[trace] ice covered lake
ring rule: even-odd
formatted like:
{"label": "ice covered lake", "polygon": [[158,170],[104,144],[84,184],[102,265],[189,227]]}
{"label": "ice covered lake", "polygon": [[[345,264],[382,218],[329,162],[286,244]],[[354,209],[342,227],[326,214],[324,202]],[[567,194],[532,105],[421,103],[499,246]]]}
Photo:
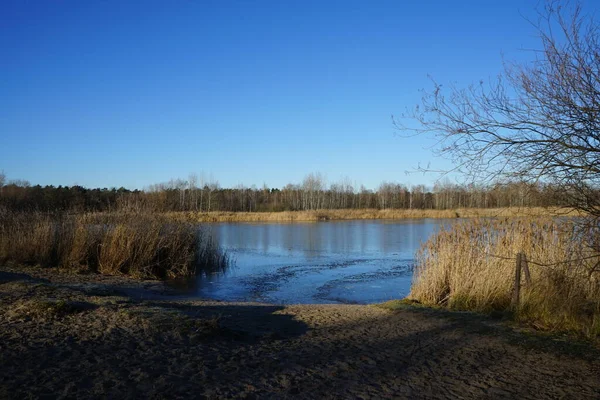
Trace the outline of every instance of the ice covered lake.
{"label": "ice covered lake", "polygon": [[228,301],[256,301],[280,304],[307,303],[373,303],[405,297],[410,289],[415,254],[421,243],[425,241],[443,224],[449,224],[452,220],[428,219],[408,219],[404,220],[364,220],[291,223],[218,223],[210,225],[211,232],[233,260],[232,266],[224,272],[198,277],[193,288],[194,294],[200,297]]}

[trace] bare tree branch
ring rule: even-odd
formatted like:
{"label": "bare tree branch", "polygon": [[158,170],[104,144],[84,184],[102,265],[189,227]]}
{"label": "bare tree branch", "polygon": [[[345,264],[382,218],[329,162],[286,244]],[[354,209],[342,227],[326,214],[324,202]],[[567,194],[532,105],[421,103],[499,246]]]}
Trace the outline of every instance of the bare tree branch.
{"label": "bare tree branch", "polygon": [[563,5],[557,1],[549,1],[533,24],[538,32],[541,46],[534,61],[526,64],[505,64],[503,74],[489,83],[480,82],[466,88],[444,87],[433,80],[433,90],[424,92],[421,104],[405,117],[419,124],[409,127],[395,120],[395,124],[402,135],[427,134],[438,139],[437,154],[451,158],[459,170],[468,174],[476,181],[488,183],[500,180],[516,180],[526,182],[543,182],[564,188],[568,205],[600,217],[600,30],[593,17],[584,15],[579,3]]}

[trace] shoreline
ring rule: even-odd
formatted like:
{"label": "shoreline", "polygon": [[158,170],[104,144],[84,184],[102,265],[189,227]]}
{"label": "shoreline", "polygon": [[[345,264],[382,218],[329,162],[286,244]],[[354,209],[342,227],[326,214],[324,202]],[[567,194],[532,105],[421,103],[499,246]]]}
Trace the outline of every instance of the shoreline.
{"label": "shoreline", "polygon": [[307,222],[353,220],[396,220],[429,218],[433,219],[478,218],[482,217],[489,218],[526,217],[555,216],[571,216],[576,214],[573,210],[559,207],[511,207],[509,208],[464,208],[448,210],[421,210],[387,209],[383,210],[375,209],[350,209],[270,212],[225,212],[221,211],[201,212],[182,211],[163,213],[166,217],[175,220],[203,223],[218,222]]}
{"label": "shoreline", "polygon": [[0,397],[36,398],[46,396],[86,399],[104,397],[127,398],[319,398],[518,398],[531,399],[563,397],[574,398],[596,398],[600,392],[600,349],[592,345],[519,331],[498,320],[470,313],[449,312],[422,307],[383,305],[279,305],[252,303],[232,303],[207,300],[183,300],[171,297],[162,282],[93,274],[77,275],[55,270],[30,267],[0,266]]}

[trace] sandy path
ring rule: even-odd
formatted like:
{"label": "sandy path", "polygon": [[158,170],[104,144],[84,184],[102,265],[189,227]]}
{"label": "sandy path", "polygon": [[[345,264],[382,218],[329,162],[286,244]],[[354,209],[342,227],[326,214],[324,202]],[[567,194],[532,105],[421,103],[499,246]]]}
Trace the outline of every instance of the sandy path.
{"label": "sandy path", "polygon": [[495,321],[466,314],[444,313],[416,309],[391,312],[374,306],[336,305],[305,305],[287,306],[178,300],[160,295],[161,285],[154,283],[140,283],[122,278],[66,275],[35,269],[20,270],[2,267],[0,273],[0,398],[285,398],[600,398],[600,351],[589,345],[576,345],[516,332]]}

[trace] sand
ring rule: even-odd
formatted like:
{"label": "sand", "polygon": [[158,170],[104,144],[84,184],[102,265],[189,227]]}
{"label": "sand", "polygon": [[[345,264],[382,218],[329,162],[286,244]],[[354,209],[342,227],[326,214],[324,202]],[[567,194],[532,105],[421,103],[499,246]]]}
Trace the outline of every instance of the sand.
{"label": "sand", "polygon": [[520,331],[501,321],[466,313],[452,313],[409,307],[394,311],[375,306],[353,305],[276,305],[190,300],[177,297],[159,282],[141,282],[125,278],[94,275],[71,275],[51,270],[31,268],[0,267],[0,398],[305,398],[440,398],[536,398],[600,398],[600,351],[595,345]]}

